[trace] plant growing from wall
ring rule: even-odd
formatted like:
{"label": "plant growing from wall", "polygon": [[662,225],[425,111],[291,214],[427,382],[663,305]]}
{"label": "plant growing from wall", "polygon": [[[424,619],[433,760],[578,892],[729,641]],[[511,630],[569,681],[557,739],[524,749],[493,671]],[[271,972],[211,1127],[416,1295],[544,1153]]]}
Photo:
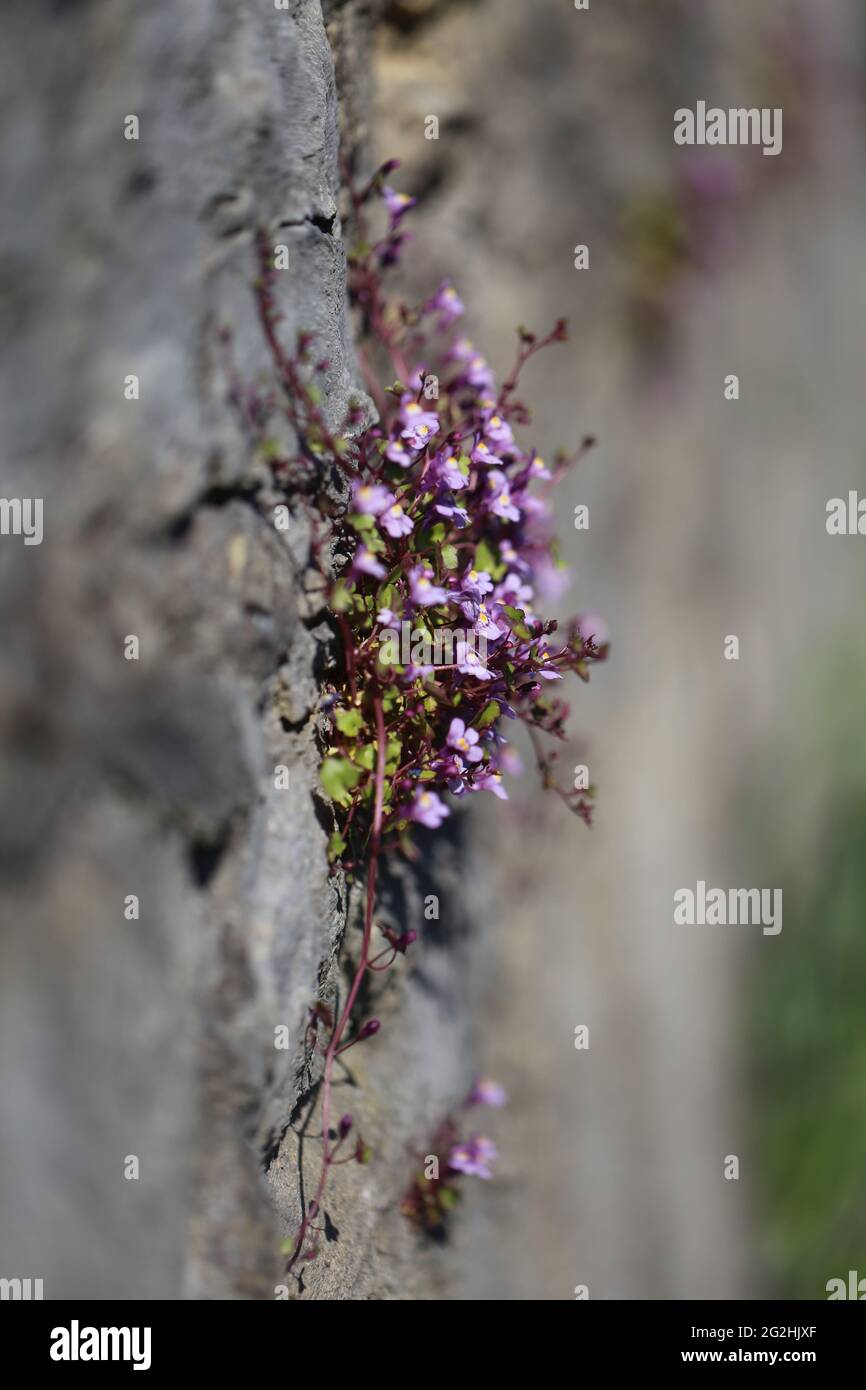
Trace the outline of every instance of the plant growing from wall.
{"label": "plant growing from wall", "polygon": [[[382,284],[407,239],[402,222],[414,201],[386,184],[392,161],[360,189],[352,188],[354,246],[349,255],[349,295],[361,321],[359,359],[380,419],[367,427],[360,406],[352,405],[340,429],[331,429],[323,409],[320,383],[330,364],[316,360],[312,337],[303,333],[290,351],[280,339],[271,243],[261,234],[256,299],[280,389],[270,397],[235,392],[259,432],[276,405],[288,416],[299,444],[296,458],[272,457],[273,474],[289,496],[333,517],[339,549],[350,557],[338,574],[326,577],[328,601],[341,638],[343,668],[322,695],[330,729],[320,780],[337,813],[328,855],[350,875],[366,877],[363,940],[348,992],[336,1018],[323,1003],[311,1013],[309,1044],[321,1053],[322,1159],[318,1183],[289,1250],[289,1264],[314,1257],[325,1189],[332,1167],[370,1155],[349,1114],[333,1122],[333,1080],[338,1057],[378,1032],[379,1022],[354,1018],[366,974],[385,970],[412,946],[416,934],[375,928],[377,871],[383,853],[413,854],[413,826],[439,827],[455,804],[484,791],[507,800],[503,774],[518,768],[507,730],[521,723],[528,732],[543,784],[587,823],[591,820],[593,788],[575,791],[559,784],[548,742],[563,739],[568,706],[555,693],[565,674],[584,680],[607,652],[592,624],[573,619],[562,632],[537,606],[561,590],[564,574],[556,558],[549,493],[593,441],[549,464],[517,440],[513,429],[529,424],[529,411],[516,395],[523,367],[538,351],[567,338],[564,320],[542,339],[521,328],[513,368],[499,387],[486,360],[455,329],[464,305],[447,282],[420,305],[388,299]],[[452,1126],[448,1172],[439,1194],[448,1193],[459,1172],[479,1173],[493,1154],[483,1135],[461,1141]],[[341,475],[348,505],[340,516],[323,484]],[[312,551],[320,558],[323,540],[315,537]],[[383,226],[371,231],[378,209]]]}

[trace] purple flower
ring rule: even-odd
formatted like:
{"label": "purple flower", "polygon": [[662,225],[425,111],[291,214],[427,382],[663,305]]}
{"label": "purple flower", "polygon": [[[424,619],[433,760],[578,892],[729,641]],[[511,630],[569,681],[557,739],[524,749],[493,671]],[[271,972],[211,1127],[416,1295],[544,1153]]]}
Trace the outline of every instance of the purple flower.
{"label": "purple flower", "polygon": [[439,430],[439,418],[433,411],[425,411],[417,401],[411,400],[403,404],[401,415],[405,425],[400,435],[415,449],[420,449],[430,442]]}
{"label": "purple flower", "polygon": [[558,566],[553,562],[548,554],[541,554],[537,558],[535,566],[535,578],[538,590],[542,598],[550,602],[555,602],[559,600],[569,587],[571,570],[564,566]]}
{"label": "purple flower", "polygon": [[479,599],[493,590],[493,582],[487,571],[478,571],[471,569],[464,574],[462,584],[462,594],[467,597]]}
{"label": "purple flower", "polygon": [[463,674],[473,676],[477,679],[484,681],[493,679],[493,673],[489,671],[476,651],[473,645],[462,639],[455,644],[455,651],[457,670]]}
{"label": "purple flower", "polygon": [[462,379],[479,391],[493,392],[495,383],[493,373],[483,357],[477,353],[469,339],[461,338],[454,343],[446,356],[446,361],[463,363],[464,370],[461,375]]}
{"label": "purple flower", "polygon": [[490,1166],[497,1158],[496,1146],[491,1140],[483,1136],[473,1135],[468,1140],[454,1146],[449,1153],[448,1162],[451,1168],[466,1174],[488,1179],[492,1177]]}
{"label": "purple flower", "polygon": [[562,679],[561,673],[552,666],[552,656],[547,647],[547,640],[543,635],[535,645],[534,657],[542,663],[536,674],[547,680]]}
{"label": "purple flower", "polygon": [[385,627],[390,627],[396,624],[398,618],[390,608],[384,607],[377,612],[377,621]]}
{"label": "purple flower", "polygon": [[479,1078],[475,1083],[467,1098],[467,1105],[480,1104],[498,1108],[504,1106],[508,1099],[507,1094],[502,1086],[488,1078]]}
{"label": "purple flower", "polygon": [[377,516],[388,508],[395,500],[394,495],[385,487],[379,484],[367,484],[356,481],[353,486],[353,502],[356,511],[361,514]]}
{"label": "purple flower", "polygon": [[395,501],[380,517],[380,524],[390,536],[396,538],[410,533],[415,525],[403,510],[401,504]]}
{"label": "purple flower", "polygon": [[468,363],[476,354],[476,350],[468,338],[459,338],[452,345],[446,355],[445,360],[448,362],[455,362]]}
{"label": "purple flower", "polygon": [[490,507],[493,513],[503,519],[507,520],[520,521],[521,513],[513,503],[507,478],[501,470],[494,468],[486,475],[486,487],[491,498]]}
{"label": "purple flower", "polygon": [[475,780],[475,785],[478,789],[491,791],[498,799],[505,800],[509,799],[507,792],[502,782],[502,775],[497,771],[485,771],[479,773]]}
{"label": "purple flower", "polygon": [[432,570],[420,564],[410,570],[408,576],[412,601],[423,608],[448,601],[449,596],[443,588],[433,583],[434,576]]}
{"label": "purple flower", "polygon": [[467,486],[468,479],[462,472],[459,466],[458,460],[454,454],[447,455],[440,453],[432,460],[428,475],[435,481],[443,484],[451,490],[461,490]]}
{"label": "purple flower", "polygon": [[384,566],[361,544],[356,551],[352,564],[352,573],[357,574],[367,574],[377,578],[384,578],[386,573]]}
{"label": "purple flower", "polygon": [[486,438],[498,448],[510,448],[514,446],[514,437],[510,425],[494,412],[485,422],[484,431]]}
{"label": "purple flower", "polygon": [[451,722],[447,736],[447,745],[465,758],[467,762],[479,762],[483,756],[483,750],[478,746],[479,736],[476,730],[472,728],[467,728],[464,721],[455,717]]}
{"label": "purple flower", "polygon": [[450,813],[448,808],[436,793],[430,790],[421,790],[416,795],[414,800],[408,808],[403,809],[408,818],[429,828],[437,828]]}
{"label": "purple flower", "polygon": [[385,451],[385,455],[389,460],[398,464],[402,467],[407,468],[413,463],[413,456],[402,441],[398,439],[390,442]]}
{"label": "purple flower", "polygon": [[443,497],[451,500],[437,500],[434,509],[439,514],[451,518],[458,527],[463,528],[469,524],[469,515],[466,509],[457,504],[449,494],[445,493]]}
{"label": "purple flower", "polygon": [[527,577],[532,574],[532,568],[525,554],[519,554],[511,540],[504,538],[499,543],[500,558],[505,564],[518,573]]}
{"label": "purple flower", "polygon": [[486,605],[483,601],[478,604],[478,610],[474,624],[474,631],[487,639],[496,640],[503,635],[503,630],[494,619]]}
{"label": "purple flower", "polygon": [[581,638],[585,641],[592,639],[598,647],[605,645],[609,640],[609,629],[607,623],[598,613],[588,610],[577,615],[576,622]]}
{"label": "purple flower", "polygon": [[[500,746],[498,751],[497,760],[502,770],[513,775],[520,775],[523,770],[523,764],[518,752],[509,746]],[[507,745],[507,741],[502,738],[501,745]]]}
{"label": "purple flower", "polygon": [[403,193],[398,192],[389,186],[383,186],[382,194],[390,215],[393,225],[397,224],[405,213],[417,203],[417,199]]}
{"label": "purple flower", "polygon": [[513,571],[509,571],[504,580],[496,587],[495,594],[496,599],[518,608],[528,614],[533,594],[532,586],[524,583],[518,574]]}
{"label": "purple flower", "polygon": [[476,354],[468,362],[465,374],[468,384],[479,390],[493,391],[495,383],[493,373],[486,361],[481,355]]}
{"label": "purple flower", "polygon": [[474,463],[482,465],[499,466],[503,462],[500,458],[494,454],[487,443],[481,440],[474,447],[471,453],[471,458]]}
{"label": "purple flower", "polygon": [[437,326],[440,331],[445,331],[464,313],[465,308],[456,291],[447,281],[443,281],[436,293],[427,305],[427,310],[438,314]]}

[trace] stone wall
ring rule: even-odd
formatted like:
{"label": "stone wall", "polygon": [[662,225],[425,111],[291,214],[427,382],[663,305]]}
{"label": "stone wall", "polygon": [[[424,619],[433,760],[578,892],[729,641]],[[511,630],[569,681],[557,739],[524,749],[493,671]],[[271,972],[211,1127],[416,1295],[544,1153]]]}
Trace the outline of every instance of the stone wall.
{"label": "stone wall", "polygon": [[[290,267],[277,284],[286,342],[301,326],[314,332],[330,365],[324,404],[338,421],[357,385],[345,299],[345,251],[338,208],[338,90],[319,0],[294,0],[281,12],[268,0],[97,0],[9,2],[2,13],[0,295],[3,312],[3,497],[43,498],[44,538],[38,547],[17,534],[0,537],[2,805],[3,930],[0,939],[0,1275],[44,1278],[46,1298],[272,1298],[286,1264],[279,1247],[299,1215],[298,1135],[314,1075],[303,1041],[310,1002],[340,986],[335,963],[346,924],[346,885],[329,877],[325,851],[329,812],[317,794],[317,689],[336,654],[308,558],[308,529],[298,513],[288,534],[272,525],[273,484],[238,411],[220,329],[232,327],[234,368],[249,382],[269,372],[252,292],[255,229],[290,247]],[[456,885],[454,847],[444,840],[428,863],[444,905],[406,979],[390,981],[376,1007],[386,1026],[343,1080],[375,1158],[369,1168],[339,1171],[325,1206],[339,1235],[304,1273],[305,1297],[410,1297],[447,1284],[447,1264],[422,1252],[395,1210],[411,1156],[470,1080],[465,1000],[471,951],[461,897],[445,908],[448,874]],[[368,101],[360,44],[369,43],[376,4],[326,4],[339,72],[346,74],[345,137],[362,150]],[[405,926],[416,924],[421,883],[410,875],[395,901]],[[302,1169],[312,1173],[319,1146],[305,1139]],[[289,767],[289,791],[275,789],[276,765]],[[278,1026],[289,1027],[290,1048],[274,1048]],[[125,139],[127,116],[138,116],[138,139]],[[134,374],[140,397],[127,400],[124,383]],[[139,659],[127,660],[128,637],[138,637]]]}

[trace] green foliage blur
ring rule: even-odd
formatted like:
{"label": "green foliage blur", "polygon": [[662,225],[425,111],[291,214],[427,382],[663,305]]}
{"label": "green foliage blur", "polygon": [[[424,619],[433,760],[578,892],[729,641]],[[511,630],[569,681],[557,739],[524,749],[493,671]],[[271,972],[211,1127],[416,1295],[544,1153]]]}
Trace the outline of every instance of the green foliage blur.
{"label": "green foliage blur", "polygon": [[851,1269],[866,1277],[866,735],[866,652],[852,649],[851,635],[814,661],[785,737],[787,753],[777,786],[785,789],[787,810],[781,822],[764,817],[757,839],[761,863],[776,865],[772,884],[784,888],[784,930],[756,955],[747,1006],[749,1023],[758,1237],[771,1297],[824,1299],[829,1278],[846,1279]]}

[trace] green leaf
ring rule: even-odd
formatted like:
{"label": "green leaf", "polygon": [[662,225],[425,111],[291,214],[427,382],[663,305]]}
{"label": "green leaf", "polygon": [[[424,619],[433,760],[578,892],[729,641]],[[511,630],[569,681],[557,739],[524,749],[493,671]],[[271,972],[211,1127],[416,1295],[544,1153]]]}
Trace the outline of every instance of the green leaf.
{"label": "green leaf", "polygon": [[328,843],[327,852],[329,862],[333,862],[343,854],[347,847],[347,843],[339,831],[334,831],[330,837]]}
{"label": "green leaf", "polygon": [[340,732],[350,737],[356,737],[361,731],[364,726],[364,721],[359,709],[348,709],[338,708],[335,715],[336,724]]}
{"label": "green leaf", "polygon": [[335,586],[332,592],[330,602],[332,609],[336,612],[344,612],[351,608],[353,602],[353,598],[343,581],[339,581]]}
{"label": "green leaf", "polygon": [[341,757],[327,757],[320,768],[320,779],[324,790],[331,799],[341,805],[348,805],[351,800],[351,791],[357,784],[362,774],[361,769],[353,765],[348,759]]}
{"label": "green leaf", "polygon": [[372,771],[376,760],[376,747],[374,743],[369,743],[362,746],[358,751],[356,756],[357,761],[365,770]]}
{"label": "green leaf", "polygon": [[447,544],[442,547],[441,553],[443,566],[449,570],[455,570],[458,566],[458,553],[455,546],[451,544]]}
{"label": "green leaf", "polygon": [[528,641],[532,639],[532,634],[525,622],[525,612],[509,605],[502,604],[502,610],[509,619],[514,633],[524,641]]}
{"label": "green leaf", "polygon": [[483,538],[477,545],[472,567],[477,571],[485,571],[497,580],[504,575],[506,567],[497,558],[495,553],[487,542]]}
{"label": "green leaf", "polygon": [[364,513],[349,514],[346,519],[348,522],[356,531],[361,532],[374,529],[375,523],[375,519],[372,515]]}
{"label": "green leaf", "polygon": [[498,717],[500,713],[500,707],[497,701],[493,700],[489,702],[475,722],[475,728],[482,729],[489,727]]}

